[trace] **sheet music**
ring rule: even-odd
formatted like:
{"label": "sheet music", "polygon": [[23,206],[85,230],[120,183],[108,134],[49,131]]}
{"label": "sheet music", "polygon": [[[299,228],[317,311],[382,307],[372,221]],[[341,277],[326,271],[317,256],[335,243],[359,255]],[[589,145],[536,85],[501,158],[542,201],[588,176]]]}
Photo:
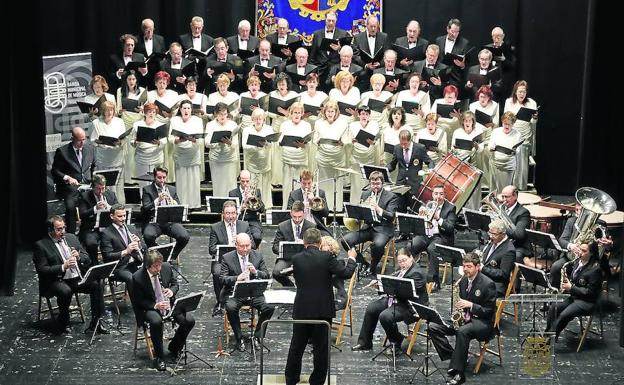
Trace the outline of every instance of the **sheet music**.
{"label": "sheet music", "polygon": [[264,292],[265,302],[271,304],[294,304],[295,299],[296,295],[296,291],[292,290],[267,290]]}
{"label": "sheet music", "polygon": [[163,317],[163,319],[167,319],[171,317],[174,313],[175,312],[178,305],[178,303],[180,303],[188,299],[193,297],[200,296],[199,302],[196,308],[197,309],[199,309],[201,305],[201,301],[202,301],[204,297],[206,292],[204,291],[200,291],[202,292],[194,292],[189,294],[185,296],[176,298],[174,304],[169,310]]}

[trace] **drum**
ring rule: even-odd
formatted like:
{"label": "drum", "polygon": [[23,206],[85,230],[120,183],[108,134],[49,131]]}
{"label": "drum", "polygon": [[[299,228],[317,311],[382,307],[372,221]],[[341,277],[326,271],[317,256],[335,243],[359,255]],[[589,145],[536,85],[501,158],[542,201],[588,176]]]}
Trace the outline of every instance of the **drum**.
{"label": "drum", "polygon": [[534,204],[538,204],[542,201],[541,197],[535,194],[523,192],[519,192],[517,201],[522,205],[524,206]]}
{"label": "drum", "polygon": [[622,246],[624,231],[624,211],[614,211],[613,213],[599,216],[599,219],[605,221],[607,225],[607,235],[611,237],[613,241],[613,245],[612,250],[614,250],[616,255],[620,253],[622,249],[621,244]]}
{"label": "drum", "polygon": [[417,198],[424,202],[431,200],[433,189],[436,185],[444,185],[445,199],[454,204],[459,212],[471,195],[478,183],[482,175],[482,171],[466,162],[461,160],[450,152],[444,159],[440,160],[431,173],[427,176],[419,189]]}
{"label": "drum", "polygon": [[562,216],[561,210],[554,208],[537,205],[528,205],[524,207],[530,212],[531,218],[531,229],[542,232],[550,233],[558,237],[561,235],[565,223],[566,217]]}

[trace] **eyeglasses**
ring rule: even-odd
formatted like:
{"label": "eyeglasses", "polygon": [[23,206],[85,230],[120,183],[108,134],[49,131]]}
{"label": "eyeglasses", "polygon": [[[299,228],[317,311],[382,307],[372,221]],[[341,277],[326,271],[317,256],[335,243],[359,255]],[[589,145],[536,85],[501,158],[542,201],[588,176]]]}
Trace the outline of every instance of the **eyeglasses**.
{"label": "eyeglasses", "polygon": [[496,232],[488,231],[488,234],[496,236],[504,234],[501,232]]}

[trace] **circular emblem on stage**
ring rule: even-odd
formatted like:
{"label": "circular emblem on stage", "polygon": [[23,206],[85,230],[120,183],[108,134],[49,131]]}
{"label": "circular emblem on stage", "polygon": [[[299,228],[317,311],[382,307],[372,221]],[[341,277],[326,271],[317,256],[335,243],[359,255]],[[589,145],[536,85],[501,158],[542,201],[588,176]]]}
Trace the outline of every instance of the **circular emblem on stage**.
{"label": "circular emblem on stage", "polygon": [[495,267],[497,267],[497,263],[496,260],[493,260],[489,262],[490,266]]}
{"label": "circular emblem on stage", "polygon": [[315,21],[321,21],[325,20],[325,15],[330,11],[343,11],[348,7],[349,0],[328,0],[324,1],[316,0],[289,0],[290,7],[295,10],[299,10],[299,14],[303,17],[309,17]]}
{"label": "circular emblem on stage", "polygon": [[579,280],[579,286],[585,286],[586,282],[585,279],[581,278]]}
{"label": "circular emblem on stage", "polygon": [[419,159],[415,159],[413,162],[414,167],[415,166],[418,166],[420,163]]}
{"label": "circular emblem on stage", "polygon": [[479,297],[481,294],[481,292],[478,288],[475,292],[475,296]]}

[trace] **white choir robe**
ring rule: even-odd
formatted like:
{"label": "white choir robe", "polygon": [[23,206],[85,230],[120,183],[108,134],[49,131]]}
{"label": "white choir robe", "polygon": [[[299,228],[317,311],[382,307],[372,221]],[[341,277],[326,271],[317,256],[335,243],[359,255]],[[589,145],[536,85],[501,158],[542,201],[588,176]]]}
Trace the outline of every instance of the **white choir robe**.
{"label": "white choir robe", "polygon": [[[304,104],[304,115],[306,112],[305,105],[320,107],[324,101],[328,99],[328,95],[322,91],[316,91],[314,96],[310,96],[309,91],[304,91],[299,94],[300,98],[300,102]],[[316,143],[312,142],[307,145],[308,153],[308,169],[313,170],[317,170],[316,156],[318,148]],[[318,113],[317,115],[310,115],[303,120],[307,121],[310,124],[313,131],[315,131],[315,124],[319,119]]]}
{"label": "white choir robe", "polygon": [[[135,122],[133,126],[132,139],[135,144],[134,158],[135,172],[137,176],[145,176],[153,172],[154,167],[163,165],[164,161],[164,149],[168,141],[168,135],[160,139],[158,144],[141,142],[137,142],[136,138],[138,127],[146,127],[154,129],[160,127],[163,123],[155,120],[150,126],[143,120]],[[142,188],[152,183],[151,181],[142,181],[138,181],[140,189],[140,194],[142,194]]]}
{"label": "white choir robe", "polygon": [[[424,118],[431,110],[431,105],[429,93],[419,90],[414,96],[409,89],[398,92],[395,102],[395,106],[403,106],[406,113],[406,124],[410,125],[413,129],[412,133],[415,133],[417,130],[426,126]],[[424,115],[422,116],[415,114],[411,111],[409,111],[402,105],[403,101],[418,103]]]}
{"label": "white choir robe", "polygon": [[416,142],[420,143],[420,139],[438,142],[438,147],[437,151],[431,151],[427,150],[427,154],[436,166],[438,162],[445,157],[448,152],[447,135],[445,131],[438,126],[433,134],[429,133],[428,129],[424,128],[417,131]]}
{"label": "white choir robe", "polygon": [[264,147],[259,147],[247,144],[249,135],[254,135],[264,137],[268,135],[273,134],[273,130],[271,126],[264,124],[258,132],[255,127],[251,125],[244,127],[242,131],[242,146],[243,150],[245,167],[251,174],[251,180],[256,182],[256,186],[260,190],[265,207],[269,208],[273,208],[271,177],[271,154],[273,146],[268,142]]}
{"label": "white choir robe", "polygon": [[[368,181],[363,178],[360,171],[360,165],[365,164],[370,164],[375,165],[379,164],[380,150],[379,151],[381,140],[376,140],[373,144],[367,147],[359,143],[353,143],[351,146],[351,156],[348,163],[351,169],[358,172],[358,174],[351,174],[350,179],[351,184],[350,193],[350,203],[357,204],[359,203],[362,190]],[[380,129],[377,123],[373,121],[369,121],[366,127],[362,127],[360,121],[350,123],[348,133],[348,142],[352,143],[361,129],[373,135],[377,136]]]}
{"label": "white choir robe", "polygon": [[[282,148],[279,146],[275,146],[272,153],[272,184],[277,185],[282,184],[283,179],[282,158]],[[268,114],[271,119],[271,125],[273,128],[275,133],[280,132],[280,129],[283,123],[289,119],[288,117],[280,114],[276,114],[268,112]],[[271,97],[286,101],[299,96],[298,92],[290,91],[283,97],[276,89],[269,94]]]}
{"label": "white choir robe", "polygon": [[[452,137],[452,133],[458,128],[460,127],[459,119],[455,118],[450,118],[440,117],[437,123],[438,127],[444,130],[448,137]],[[443,98],[435,100],[431,108],[431,112],[437,113],[437,104],[443,104],[448,105]],[[448,150],[451,148],[447,148],[447,152]],[[447,144],[450,146],[450,143]]]}
{"label": "white choir robe", "polygon": [[[524,142],[519,148],[517,159],[516,171],[514,175],[513,184],[520,190],[526,190],[528,181],[529,155],[533,154],[535,142],[535,131],[537,120],[532,118],[529,122],[517,119],[512,127],[520,133]],[[505,103],[504,112],[510,111],[517,114],[521,107],[537,110],[537,103],[531,98],[526,99],[525,104],[513,103],[511,98],[508,98]]]}
{"label": "white choir robe", "polygon": [[[283,202],[283,209],[286,209],[289,194],[293,189],[293,181],[299,181],[300,172],[307,167],[308,162],[307,157],[307,145],[302,148],[298,148],[286,146],[282,146],[282,156],[283,178],[281,182],[282,186]],[[294,124],[291,120],[287,120],[280,126],[280,142],[285,135],[304,137],[312,132],[310,124],[302,119],[298,124]]]}
{"label": "white choir robe", "polygon": [[[477,155],[477,165],[483,172],[482,183],[492,191],[494,185],[491,167],[491,152],[486,150]],[[499,118],[499,104],[496,102],[491,100],[484,108],[478,101],[471,103],[469,108],[474,114],[478,110],[488,115],[492,118],[493,127],[500,127]],[[485,145],[489,142],[493,128],[487,127],[475,121],[475,128],[483,130],[482,141]]]}
{"label": "white choir robe", "polygon": [[514,172],[516,171],[517,159],[517,148],[514,155],[509,155],[499,151],[494,151],[497,145],[510,149],[519,144],[522,140],[519,132],[512,128],[509,134],[505,134],[502,127],[498,127],[493,130],[490,140],[488,144],[488,149],[493,152],[491,156],[491,160],[494,184],[499,194],[505,186],[512,184]]}
{"label": "white choir robe", "polygon": [[[170,139],[164,149],[164,165],[169,171],[166,182],[169,183],[175,183],[176,179],[176,170],[174,157],[175,145]],[[158,101],[168,106],[175,105],[179,99],[178,93],[173,90],[166,89],[163,95],[158,94],[157,90],[148,91],[148,102],[151,103]],[[157,120],[163,123],[169,123],[170,118],[166,118],[160,114],[157,114]],[[173,113],[177,113],[177,108],[171,112]]]}
{"label": "white choir robe", "polygon": [[[315,127],[315,132],[314,141],[317,146],[316,161],[319,172],[318,178],[319,188],[325,190],[327,203],[329,208],[338,212],[343,211],[343,199],[344,181],[349,175],[344,176],[346,172],[337,170],[336,167],[346,168],[346,159],[345,144],[348,139],[348,118],[340,115],[334,122],[330,123],[323,119],[317,121]],[[338,145],[327,143],[319,143],[323,139],[340,140],[344,145]],[[335,192],[336,198],[334,203],[334,194]]]}
{"label": "white choir robe", "polygon": [[[455,155],[462,160],[465,161],[478,168],[477,160],[484,149],[485,145],[483,142],[479,143],[477,147],[470,150],[464,150],[456,147],[456,140],[459,139],[472,141],[484,132],[476,126],[469,135],[466,133],[463,128],[456,129],[452,138],[452,150]],[[465,207],[476,210],[480,207],[481,195],[481,187],[483,175],[475,187],[473,192],[466,202]]]}
{"label": "white choir robe", "polygon": [[114,116],[108,125],[102,118],[97,119],[93,121],[93,130],[91,134],[90,139],[96,148],[96,165],[99,170],[115,168],[120,168],[120,174],[118,175],[117,184],[110,188],[117,194],[118,203],[125,204],[124,180],[125,156],[127,137],[121,140],[120,146],[112,146],[96,143],[96,140],[101,136],[118,137],[126,132],[126,128],[122,119]]}
{"label": "white choir robe", "polygon": [[238,132],[231,136],[231,145],[220,143],[210,143],[213,133],[220,131],[237,131],[238,125],[233,121],[228,119],[223,126],[216,120],[209,122],[206,126],[206,147],[210,149],[208,156],[212,182],[213,190],[213,196],[222,197],[227,197],[230,190],[236,188],[237,184],[237,177],[240,171],[240,154],[239,150],[240,144]]}
{"label": "white choir robe", "polygon": [[[201,208],[200,188],[201,178],[200,180],[201,155],[204,145],[204,139],[196,139],[195,143],[188,140],[175,144],[175,140],[179,137],[171,134],[169,139],[174,145],[174,158],[176,173],[176,189],[181,204],[186,204],[190,208]],[[204,133],[203,125],[201,118],[191,115],[185,123],[181,116],[175,116],[171,118],[170,125],[171,131],[176,130],[188,134],[197,134]]]}

